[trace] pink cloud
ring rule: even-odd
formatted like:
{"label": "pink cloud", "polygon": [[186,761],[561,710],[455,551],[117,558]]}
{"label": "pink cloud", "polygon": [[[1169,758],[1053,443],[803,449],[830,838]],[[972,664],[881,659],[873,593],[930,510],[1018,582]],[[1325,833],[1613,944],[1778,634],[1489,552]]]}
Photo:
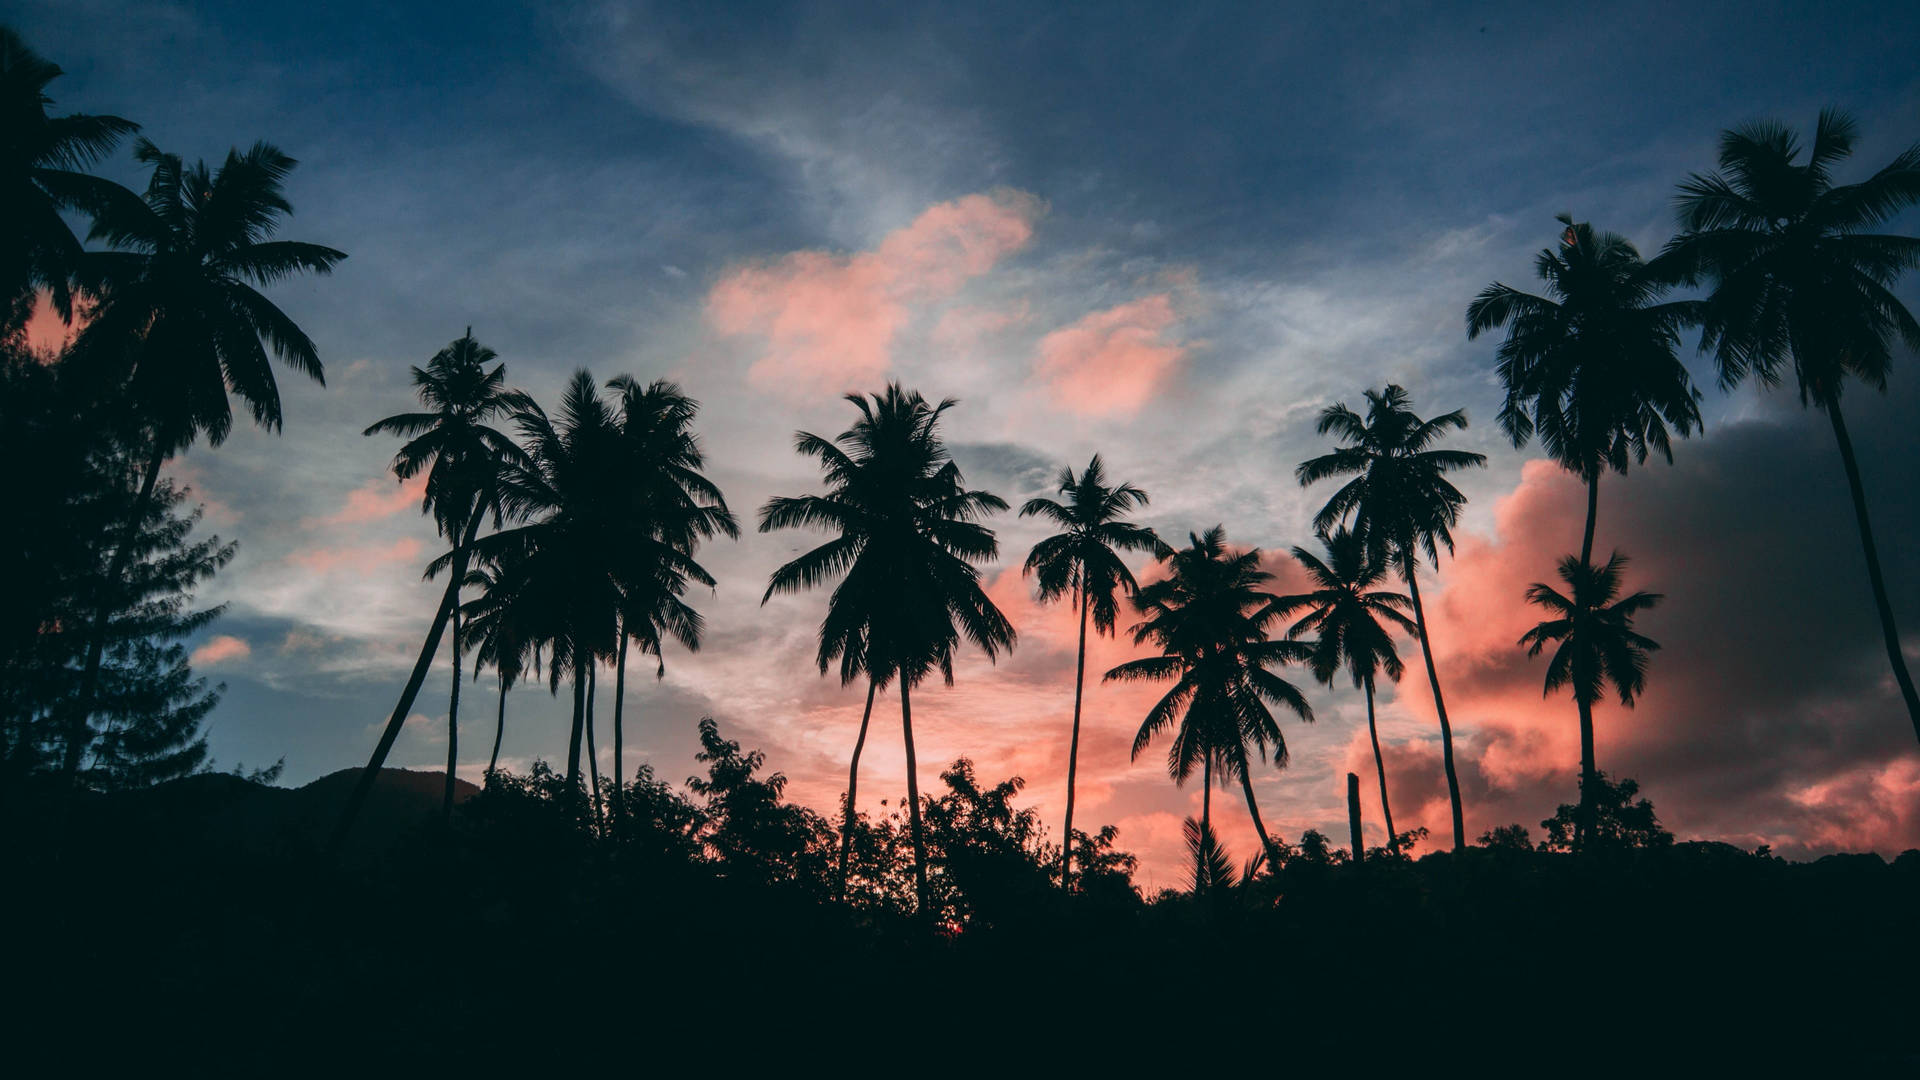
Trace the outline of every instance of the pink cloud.
{"label": "pink cloud", "polygon": [[323,517],[306,519],[307,526],[326,526],[363,523],[383,519],[419,506],[425,491],[427,475],[420,473],[409,480],[396,485],[384,477],[371,480],[350,492],[340,509]]}
{"label": "pink cloud", "polygon": [[1169,337],[1178,321],[1172,293],[1159,293],[1087,315],[1071,325],[1048,333],[1039,343],[1033,374],[1058,406],[1085,416],[1131,416],[1149,401],[1186,354],[1187,346]]}
{"label": "pink cloud", "polygon": [[749,368],[749,380],[758,387],[801,394],[846,390],[882,379],[891,365],[891,348],[897,335],[913,316],[915,305],[947,297],[1029,242],[1043,205],[1025,192],[1001,191],[973,195],[930,207],[908,225],[887,235],[875,249],[848,255],[808,250],[732,269],[709,292],[705,307],[710,324],[722,335],[759,335],[767,340],[767,352]]}
{"label": "pink cloud", "polygon": [[217,635],[193,651],[189,658],[189,663],[198,666],[211,666],[234,660],[244,659],[250,655],[251,649],[247,641],[231,635]]}
{"label": "pink cloud", "polygon": [[1021,299],[1011,306],[1003,308],[980,305],[967,305],[954,308],[942,314],[929,335],[930,341],[939,348],[963,352],[972,348],[983,338],[999,333],[1025,321],[1029,316],[1029,304]]}
{"label": "pink cloud", "polygon": [[326,573],[343,568],[365,571],[385,564],[411,561],[419,555],[422,545],[418,539],[407,537],[386,545],[373,545],[333,548],[313,548],[295,552],[288,557],[288,561],[313,573]]}

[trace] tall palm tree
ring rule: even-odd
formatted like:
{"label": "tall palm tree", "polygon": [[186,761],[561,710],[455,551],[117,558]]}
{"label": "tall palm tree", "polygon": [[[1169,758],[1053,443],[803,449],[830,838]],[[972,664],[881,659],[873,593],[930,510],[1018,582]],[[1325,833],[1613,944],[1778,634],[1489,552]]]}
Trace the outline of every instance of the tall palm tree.
{"label": "tall palm tree", "polygon": [[1606,685],[1611,682],[1623,706],[1631,708],[1644,686],[1649,653],[1659,648],[1657,643],[1633,631],[1633,616],[1658,604],[1661,594],[1639,592],[1621,598],[1621,573],[1628,559],[1616,551],[1604,566],[1596,567],[1571,555],[1562,559],[1557,573],[1570,590],[1566,595],[1544,583],[1533,583],[1526,593],[1528,601],[1545,609],[1552,616],[1528,631],[1519,641],[1531,657],[1538,656],[1549,642],[1559,642],[1547,669],[1544,694],[1570,686],[1578,708],[1582,747],[1580,816],[1576,846],[1592,836],[1598,777],[1595,761],[1592,705],[1605,696]]}
{"label": "tall palm tree", "polygon": [[1680,186],[1679,219],[1684,231],[1660,257],[1681,281],[1711,285],[1703,316],[1702,348],[1713,350],[1722,386],[1729,389],[1751,376],[1768,389],[1778,384],[1790,365],[1803,402],[1827,413],[1845,470],[1888,660],[1920,739],[1920,697],[1907,667],[1875,544],[1863,483],[1840,403],[1850,378],[1884,393],[1895,338],[1920,351],[1920,325],[1892,291],[1902,272],[1920,263],[1920,238],[1871,232],[1920,199],[1920,143],[1911,146],[1872,176],[1855,184],[1835,185],[1831,168],[1852,154],[1858,127],[1848,115],[1828,108],[1818,118],[1813,144],[1803,164],[1796,135],[1779,123],[1760,122],[1722,133],[1718,173],[1694,174]]}
{"label": "tall palm tree", "polygon": [[1148,504],[1148,494],[1128,482],[1109,486],[1101,457],[1096,454],[1078,477],[1069,466],[1060,472],[1056,486],[1066,503],[1042,497],[1029,500],[1021,509],[1020,517],[1040,516],[1064,529],[1034,545],[1022,568],[1023,576],[1036,575],[1040,602],[1049,603],[1071,593],[1079,620],[1074,706],[1070,744],[1061,875],[1063,888],[1071,889],[1071,861],[1078,743],[1080,735],[1089,612],[1097,632],[1111,636],[1115,630],[1118,595],[1134,596],[1139,586],[1118,552],[1149,551],[1162,558],[1172,553],[1151,529],[1125,521],[1127,514]]}
{"label": "tall palm tree", "polygon": [[[257,289],[302,272],[326,274],[346,256],[322,245],[270,239],[290,210],[282,188],[296,161],[269,144],[257,143],[245,153],[232,150],[217,171],[200,162],[191,167],[141,138],[134,157],[154,169],[144,199],[125,191],[94,206],[90,239],[107,241],[115,250],[89,253],[89,286],[101,299],[69,355],[69,362],[97,385],[123,386],[150,448],[128,521],[138,521],[149,503],[163,462],[204,434],[210,447],[222,443],[233,425],[229,393],[245,401],[258,425],[277,431],[282,423],[281,403],[268,353],[317,382],[324,383],[323,366],[308,335]],[[96,616],[74,710],[73,732],[82,734],[94,704],[107,610],[102,606]],[[125,571],[129,550],[125,542],[118,544],[105,579],[116,582]],[[82,739],[75,737],[67,748],[69,775],[77,768]]]}
{"label": "tall palm tree", "polygon": [[1600,232],[1563,214],[1559,250],[1541,250],[1535,268],[1549,295],[1539,296],[1493,282],[1467,307],[1468,340],[1499,327],[1510,331],[1498,350],[1498,370],[1507,394],[1497,419],[1517,450],[1537,433],[1548,452],[1587,486],[1587,509],[1581,560],[1591,562],[1600,478],[1609,467],[1625,476],[1631,461],[1644,464],[1650,448],[1672,461],[1671,431],[1685,437],[1700,424],[1699,395],[1678,355],[1680,329],[1698,319],[1698,301],[1658,302],[1671,286],[1660,270],[1644,262],[1631,242],[1614,233]]}
{"label": "tall palm tree", "polygon": [[[414,670],[423,677],[437,651],[443,626],[451,629],[452,678],[449,712],[448,754],[442,816],[451,816],[458,749],[458,711],[462,653],[460,591],[467,580],[470,551],[481,522],[491,512],[497,529],[501,522],[500,481],[504,470],[524,461],[524,454],[510,438],[489,423],[524,406],[530,399],[505,385],[505,367],[493,350],[475,340],[469,326],[464,335],[437,352],[424,367],[411,368],[412,380],[425,411],[396,414],[368,426],[363,435],[392,434],[408,439],[392,461],[391,470],[401,483],[426,472],[422,512],[433,517],[437,531],[451,543],[451,577]],[[368,784],[379,768],[412,707],[419,684],[410,680],[361,782]]]}
{"label": "tall palm tree", "polygon": [[90,212],[124,192],[111,182],[82,172],[110,153],[122,138],[139,130],[138,125],[117,116],[77,114],[48,117],[46,88],[63,70],[35,53],[12,28],[0,25],[0,208],[0,339],[19,331],[31,314],[37,291],[45,290],[62,319],[72,318],[73,283],[83,260],[83,247],[60,214],[68,209]]}
{"label": "tall palm tree", "polygon": [[841,858],[842,891],[854,818],[858,762],[876,690],[899,678],[916,890],[921,913],[930,913],[909,691],[935,669],[952,685],[954,653],[963,636],[993,660],[1015,645],[1015,630],[981,588],[975,564],[997,558],[998,541],[979,520],[1007,506],[998,496],[968,488],[938,431],[938,421],[955,400],[929,404],[921,395],[891,383],[882,394],[846,396],[861,414],[854,424],[832,440],[804,432],[795,437],[798,452],[818,459],[828,485],[826,494],[772,499],[760,509],[760,531],[805,527],[830,530],[838,535],[775,570],[762,603],[777,593],[802,591],[840,575],[820,631],[817,659],[822,675],[838,661],[843,686],[865,673],[871,686],[850,775]]}
{"label": "tall palm tree", "polygon": [[1318,680],[1330,687],[1341,666],[1347,667],[1355,687],[1365,691],[1370,740],[1376,765],[1389,848],[1398,854],[1398,843],[1391,812],[1375,713],[1375,679],[1380,673],[1397,683],[1404,671],[1388,627],[1399,628],[1417,639],[1419,627],[1405,615],[1412,603],[1404,595],[1375,588],[1392,573],[1392,564],[1370,557],[1363,540],[1346,527],[1321,537],[1326,553],[1325,560],[1296,545],[1291,552],[1315,586],[1312,592],[1281,597],[1275,603],[1275,611],[1284,616],[1303,610],[1307,613],[1287,630],[1289,640],[1313,634],[1310,666]]}
{"label": "tall palm tree", "polygon": [[479,593],[462,607],[467,632],[466,639],[474,648],[475,660],[473,677],[477,680],[483,667],[492,666],[496,672],[498,687],[496,733],[486,775],[489,784],[497,769],[504,733],[504,723],[507,694],[530,668],[537,674],[540,669],[540,651],[515,618],[515,606],[510,591],[522,580],[520,575],[498,567],[481,567],[468,571],[467,584]]}
{"label": "tall palm tree", "polygon": [[1131,603],[1146,618],[1131,628],[1136,645],[1151,641],[1161,649],[1161,656],[1136,659],[1110,669],[1103,678],[1110,681],[1175,681],[1175,685],[1150,709],[1132,743],[1133,760],[1169,727],[1176,729],[1167,758],[1170,777],[1182,785],[1198,766],[1203,776],[1202,834],[1210,831],[1210,791],[1215,769],[1239,780],[1263,851],[1278,866],[1278,854],[1261,818],[1251,781],[1250,743],[1279,769],[1288,762],[1288,749],[1270,706],[1288,708],[1305,721],[1313,721],[1312,708],[1298,688],[1269,669],[1286,663],[1311,661],[1311,649],[1302,642],[1269,638],[1269,627],[1279,616],[1276,595],[1263,590],[1273,576],[1260,568],[1259,548],[1235,554],[1227,548],[1224,529],[1217,525],[1169,556],[1169,577],[1140,588]]}
{"label": "tall palm tree", "polygon": [[1334,477],[1350,477],[1315,516],[1314,527],[1324,533],[1351,516],[1354,530],[1367,546],[1371,557],[1390,559],[1398,565],[1409,594],[1442,735],[1443,763],[1449,790],[1454,848],[1461,851],[1466,845],[1462,803],[1454,758],[1452,733],[1434,659],[1418,583],[1417,565],[1422,556],[1437,570],[1440,549],[1454,550],[1450,531],[1466,499],[1446,477],[1449,473],[1486,464],[1479,453],[1434,448],[1448,430],[1464,430],[1469,422],[1461,409],[1425,420],[1412,411],[1410,396],[1399,385],[1389,385],[1381,392],[1365,391],[1369,407],[1364,417],[1340,403],[1323,410],[1316,427],[1319,435],[1336,434],[1344,445],[1332,452],[1300,464],[1295,473],[1303,487]]}

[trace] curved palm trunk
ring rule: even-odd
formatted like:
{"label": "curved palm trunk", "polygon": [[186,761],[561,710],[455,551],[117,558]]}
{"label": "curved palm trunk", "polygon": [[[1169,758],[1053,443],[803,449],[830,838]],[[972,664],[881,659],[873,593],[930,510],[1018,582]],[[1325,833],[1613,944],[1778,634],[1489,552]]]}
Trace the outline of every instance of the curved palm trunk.
{"label": "curved palm trunk", "polygon": [[592,815],[597,829],[602,820],[602,800],[600,776],[597,764],[597,750],[595,746],[595,695],[597,680],[597,662],[590,662],[588,667],[585,727],[586,753],[590,782]]}
{"label": "curved palm trunk", "polygon": [[461,624],[457,594],[450,616],[450,629],[453,673],[450,700],[448,749],[442,811],[443,821],[450,821],[455,797],[458,748],[458,729],[457,720],[461,675],[461,645],[460,630]]}
{"label": "curved palm trunk", "polygon": [[1385,778],[1383,758],[1378,737],[1375,717],[1374,680],[1369,676],[1364,682],[1370,738],[1378,776],[1384,821],[1388,836],[1388,848],[1394,855],[1400,854],[1390,808],[1387,783]]}
{"label": "curved palm trunk", "polygon": [[1576,821],[1575,852],[1583,851],[1592,842],[1596,823],[1596,801],[1598,793],[1597,771],[1595,761],[1594,729],[1591,703],[1576,694],[1579,713],[1582,757],[1581,768],[1581,791]]}
{"label": "curved palm trunk", "polygon": [[490,783],[496,771],[504,734],[504,722],[507,687],[503,674],[499,679],[498,708],[496,730],[496,735],[485,779]]}
{"label": "curved palm trunk", "polygon": [[76,783],[82,758],[91,740],[90,723],[112,607],[111,597],[128,568],[140,522],[151,499],[166,454],[157,440],[145,467],[140,488],[128,510],[128,517],[104,578],[99,582],[99,596],[90,630],[80,683],[71,705],[63,751],[62,772],[66,787],[71,788]]}
{"label": "curved palm trunk", "polygon": [[838,898],[844,902],[846,895],[849,872],[849,859],[856,813],[858,771],[877,690],[877,680],[870,678],[869,691],[850,766],[849,783],[845,806],[838,874]]}
{"label": "curved palm trunk", "polygon": [[581,746],[586,706],[586,677],[583,663],[579,659],[576,645],[573,676],[573,715],[569,738],[567,783],[570,798],[577,798],[579,793],[581,764]]}
{"label": "curved palm trunk", "polygon": [[1067,783],[1061,879],[1063,889],[1071,891],[1073,824],[1077,767],[1077,750],[1081,724],[1084,682],[1088,612],[1084,590],[1077,587],[1077,602],[1080,612],[1075,692]]}
{"label": "curved palm trunk", "polygon": [[408,681],[374,751],[356,783],[328,845],[329,854],[337,855],[341,851],[380,771],[409,714],[437,653],[442,635],[455,607],[467,566],[467,553],[481,519],[476,515],[455,550],[453,572]]}
{"label": "curved palm trunk", "polygon": [[1906,664],[1881,568],[1871,527],[1863,484],[1838,401],[1834,401],[1825,406],[1830,418],[1845,469],[1855,510],[1857,524],[1889,662],[1913,724],[1916,738],[1920,740],[1920,698]]}
{"label": "curved palm trunk", "polygon": [[1417,574],[1412,555],[1403,556],[1403,573],[1408,585],[1426,669],[1443,739],[1443,765],[1449,791],[1454,850],[1463,850],[1466,846],[1461,795],[1455,766],[1452,733],[1434,661],[1422,602],[1417,583]]}
{"label": "curved palm trunk", "polygon": [[909,803],[909,818],[915,861],[914,870],[918,911],[922,918],[931,917],[926,869],[926,854],[918,792],[915,747],[911,724],[909,680],[903,671],[900,676],[903,732],[905,749]]}
{"label": "curved palm trunk", "polygon": [[1278,871],[1280,863],[1279,854],[1263,823],[1251,783],[1249,763],[1243,761],[1239,770],[1244,796],[1261,845],[1261,850],[1265,853],[1270,871]]}
{"label": "curved palm trunk", "polygon": [[623,720],[624,680],[628,643],[622,620],[616,666],[616,694],[613,712],[613,733],[614,775],[610,793],[612,815],[610,825],[616,829],[624,811]]}

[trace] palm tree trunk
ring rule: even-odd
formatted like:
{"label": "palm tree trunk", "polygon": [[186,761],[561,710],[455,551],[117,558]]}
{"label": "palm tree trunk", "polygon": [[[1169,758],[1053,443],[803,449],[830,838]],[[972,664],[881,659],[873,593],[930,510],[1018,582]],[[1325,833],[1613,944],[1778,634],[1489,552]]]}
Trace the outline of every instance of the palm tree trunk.
{"label": "palm tree trunk", "polygon": [[597,750],[595,746],[595,695],[597,680],[597,660],[592,660],[588,666],[585,727],[586,751],[592,801],[592,815],[597,829],[602,820],[602,800],[600,778],[597,762]]}
{"label": "palm tree trunk", "polygon": [[356,783],[328,845],[329,855],[339,855],[381,769],[408,716],[436,656],[443,632],[455,607],[466,570],[468,549],[480,524],[480,516],[476,514],[454,552],[453,574],[448,584],[408,681],[374,751]]}
{"label": "palm tree trunk", "polygon": [[1422,602],[1417,583],[1417,573],[1413,557],[1410,553],[1403,556],[1403,573],[1408,584],[1424,659],[1443,739],[1443,764],[1449,791],[1454,850],[1464,850],[1466,845],[1461,794],[1455,766],[1452,733],[1434,661]]}
{"label": "palm tree trunk", "polygon": [[486,781],[490,784],[496,771],[504,734],[504,722],[507,685],[502,674],[499,679],[498,709],[496,731],[496,736],[486,775]]}
{"label": "palm tree trunk", "polygon": [[1239,771],[1245,799],[1263,851],[1267,858],[1270,871],[1278,872],[1280,861],[1276,847],[1266,830],[1258,808],[1250,778],[1250,769],[1247,762],[1242,762]]}
{"label": "palm tree trunk", "polygon": [[915,860],[914,869],[918,911],[922,918],[931,917],[926,869],[926,854],[918,793],[915,748],[911,723],[909,678],[903,670],[900,677],[902,716],[906,761],[910,827]]}
{"label": "palm tree trunk", "polygon": [[1346,774],[1347,800],[1353,865],[1360,866],[1364,860],[1363,830],[1358,776],[1351,772]]}
{"label": "palm tree trunk", "polygon": [[99,597],[90,629],[81,679],[70,709],[63,753],[62,772],[66,788],[76,784],[81,760],[91,740],[90,723],[112,608],[112,598],[128,567],[141,521],[157,484],[158,474],[167,454],[157,439],[145,467],[140,488],[127,512],[128,516],[105,576],[98,585]]}
{"label": "palm tree trunk", "polygon": [[1201,821],[1204,829],[1210,833],[1210,807],[1212,760],[1212,754],[1210,750],[1203,755],[1203,803]]}
{"label": "palm tree trunk", "polygon": [[1597,496],[1601,473],[1597,470],[1587,479],[1587,509],[1581,553],[1581,562],[1583,566],[1591,566],[1597,518]]}
{"label": "palm tree trunk", "polygon": [[624,811],[623,716],[625,667],[628,645],[623,619],[620,625],[620,643],[617,651],[616,670],[616,698],[613,712],[614,756],[614,776],[610,794],[612,814],[610,824],[616,829]]}
{"label": "palm tree trunk", "polygon": [[1383,758],[1378,737],[1375,717],[1374,680],[1369,676],[1364,682],[1370,738],[1375,759],[1382,803],[1383,817],[1388,835],[1388,848],[1396,856],[1399,850],[1390,809],[1387,783],[1385,778]]}
{"label": "palm tree trunk", "polygon": [[586,704],[586,685],[585,666],[578,656],[577,642],[574,646],[573,681],[573,715],[569,739],[567,783],[570,797],[577,797],[579,792],[581,763],[581,750]]}
{"label": "palm tree trunk", "polygon": [[1862,480],[1838,401],[1834,400],[1826,406],[1841,454],[1851,492],[1860,537],[1888,658],[1914,727],[1916,738],[1920,740],[1920,698],[1906,664],[1873,537]]}
{"label": "palm tree trunk", "polygon": [[1576,694],[1579,715],[1582,759],[1581,766],[1581,791],[1577,814],[1574,850],[1578,853],[1591,844],[1594,836],[1598,787],[1591,703]]}
{"label": "palm tree trunk", "polygon": [[458,751],[458,735],[457,716],[461,676],[460,658],[461,654],[460,614],[457,594],[449,617],[453,673],[450,700],[448,750],[442,812],[444,821],[450,821],[455,796],[456,770]]}
{"label": "palm tree trunk", "polygon": [[[1063,890],[1071,891],[1071,879],[1073,828],[1077,766],[1077,750],[1081,724],[1084,682],[1088,612],[1083,585],[1076,585],[1076,603],[1080,610],[1079,631],[1074,705],[1067,781],[1061,881]],[[1084,581],[1084,566],[1081,572]]]}
{"label": "palm tree trunk", "polygon": [[848,791],[846,798],[839,864],[838,898],[844,902],[849,874],[849,859],[856,813],[858,768],[877,691],[877,679],[870,677],[869,690],[850,766]]}

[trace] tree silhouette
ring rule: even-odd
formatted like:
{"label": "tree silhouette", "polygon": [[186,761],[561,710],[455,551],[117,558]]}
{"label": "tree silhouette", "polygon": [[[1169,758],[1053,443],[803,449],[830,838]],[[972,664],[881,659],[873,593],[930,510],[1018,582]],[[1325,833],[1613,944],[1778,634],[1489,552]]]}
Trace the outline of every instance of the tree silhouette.
{"label": "tree silhouette", "polygon": [[1719,172],[1693,175],[1679,186],[1678,215],[1683,231],[1658,259],[1680,281],[1712,287],[1702,315],[1702,348],[1713,350],[1722,387],[1730,389],[1751,376],[1770,390],[1790,366],[1803,402],[1827,413],[1842,459],[1889,663],[1920,739],[1920,697],[1907,667],[1873,536],[1864,487],[1840,403],[1850,378],[1884,393],[1895,338],[1920,351],[1920,325],[1892,291],[1902,273],[1920,261],[1920,238],[1869,232],[1920,200],[1920,143],[1914,144],[1865,181],[1835,186],[1831,168],[1851,155],[1858,132],[1852,117],[1831,108],[1822,111],[1806,161],[1794,132],[1773,121],[1757,122],[1721,134]]}
{"label": "tree silhouette", "polygon": [[1310,647],[1298,641],[1269,639],[1268,627],[1279,617],[1276,596],[1262,589],[1273,577],[1261,568],[1259,548],[1235,554],[1227,549],[1224,529],[1217,525],[1168,557],[1170,576],[1139,589],[1131,602],[1146,618],[1131,628],[1136,645],[1152,641],[1163,655],[1124,662],[1105,673],[1105,680],[1176,682],[1148,712],[1131,745],[1134,759],[1168,728],[1176,729],[1167,756],[1169,775],[1180,785],[1199,767],[1203,780],[1202,830],[1210,830],[1210,791],[1215,767],[1239,780],[1262,847],[1275,865],[1281,861],[1260,815],[1251,782],[1250,743],[1279,769],[1289,760],[1286,742],[1269,706],[1289,708],[1306,722],[1314,719],[1311,706],[1295,686],[1268,668],[1313,659]]}
{"label": "tree silhouette", "polygon": [[1580,559],[1591,562],[1600,478],[1608,467],[1625,476],[1630,460],[1643,464],[1651,447],[1672,462],[1670,429],[1684,437],[1700,425],[1699,396],[1677,354],[1680,329],[1698,319],[1698,301],[1657,302],[1670,286],[1660,271],[1644,262],[1630,242],[1615,233],[1599,232],[1565,214],[1558,250],[1541,250],[1535,268],[1549,296],[1530,294],[1496,282],[1481,292],[1466,310],[1469,341],[1497,327],[1510,328],[1498,351],[1498,371],[1507,394],[1497,420],[1518,450],[1537,433],[1548,452],[1587,486],[1587,510]]}
{"label": "tree silhouette", "polygon": [[1398,855],[1400,846],[1391,815],[1383,758],[1377,733],[1374,699],[1376,674],[1384,674],[1397,683],[1405,668],[1396,651],[1388,626],[1397,627],[1417,639],[1418,627],[1404,613],[1412,604],[1404,595],[1374,588],[1391,573],[1391,563],[1371,558],[1362,539],[1344,526],[1321,538],[1326,551],[1325,561],[1298,545],[1291,552],[1306,572],[1315,589],[1311,592],[1281,597],[1275,603],[1275,612],[1286,617],[1304,609],[1308,612],[1287,630],[1289,640],[1314,634],[1310,664],[1316,678],[1330,687],[1341,666],[1350,671],[1355,687],[1365,691],[1370,739],[1377,772],[1389,850]]}
{"label": "tree silhouette", "polygon": [[537,644],[515,620],[515,606],[510,592],[523,580],[523,575],[496,567],[479,567],[468,571],[466,586],[478,590],[478,595],[462,607],[468,640],[474,647],[475,660],[473,677],[477,680],[483,667],[492,666],[496,672],[498,687],[496,734],[486,774],[488,784],[496,772],[503,740],[507,694],[529,668],[537,674],[540,669],[540,652]]}
{"label": "tree silhouette", "polygon": [[1443,763],[1448,784],[1455,850],[1466,847],[1462,802],[1454,761],[1452,732],[1434,660],[1417,579],[1417,563],[1422,554],[1437,570],[1440,547],[1453,551],[1451,531],[1466,500],[1445,474],[1486,464],[1483,454],[1433,448],[1448,430],[1464,430],[1468,422],[1462,410],[1424,420],[1413,412],[1406,390],[1391,384],[1381,392],[1365,391],[1369,409],[1364,417],[1339,403],[1324,409],[1315,428],[1320,435],[1336,434],[1344,445],[1332,452],[1300,464],[1295,473],[1303,488],[1323,479],[1350,476],[1316,515],[1313,527],[1324,533],[1352,515],[1354,532],[1367,544],[1371,558],[1390,558],[1398,564],[1408,590],[1442,735]]}
{"label": "tree silhouette", "polygon": [[83,172],[113,150],[121,138],[139,130],[138,125],[116,116],[77,114],[48,116],[46,88],[63,70],[35,53],[12,28],[0,25],[0,207],[6,208],[0,215],[0,339],[19,332],[31,315],[37,292],[44,290],[62,319],[73,318],[73,281],[83,272],[84,251],[61,212],[75,210],[90,213],[124,191],[111,182]]}
{"label": "tree silhouette", "polygon": [[820,630],[817,662],[823,675],[838,661],[843,686],[864,673],[871,684],[851,767],[843,833],[842,880],[854,821],[858,763],[876,690],[899,677],[916,891],[922,915],[931,913],[911,719],[910,688],[937,669],[951,686],[953,654],[963,635],[992,659],[1015,644],[1015,630],[981,589],[975,564],[998,557],[998,541],[979,520],[1007,505],[989,492],[968,489],[938,432],[938,421],[955,400],[930,404],[920,395],[891,383],[882,394],[847,396],[861,417],[832,441],[803,431],[795,437],[798,453],[818,459],[829,488],[824,495],[773,498],[760,509],[760,532],[805,526],[833,531],[834,538],[776,569],[761,602],[780,592],[799,592],[840,575]]}
{"label": "tree silhouette", "polygon": [[[1128,482],[1109,486],[1100,456],[1096,454],[1078,477],[1069,466],[1060,472],[1056,486],[1066,503],[1042,497],[1031,499],[1021,508],[1020,517],[1039,516],[1064,529],[1034,545],[1022,568],[1023,576],[1036,575],[1040,602],[1051,603],[1071,592],[1080,623],[1063,837],[1073,837],[1074,800],[1083,695],[1088,617],[1090,612],[1097,632],[1112,636],[1117,621],[1117,594],[1133,595],[1139,588],[1119,551],[1149,551],[1162,558],[1172,552],[1150,529],[1124,520],[1130,511],[1147,506],[1148,494]],[[1061,887],[1071,889],[1072,844],[1062,846]]]}
{"label": "tree silhouette", "polygon": [[1600,790],[1595,759],[1592,705],[1603,697],[1610,682],[1624,707],[1631,708],[1644,685],[1649,653],[1660,646],[1633,630],[1633,616],[1656,605],[1662,596],[1641,591],[1621,598],[1621,573],[1628,560],[1616,551],[1605,565],[1597,568],[1570,555],[1562,560],[1557,571],[1570,592],[1569,596],[1544,583],[1533,583],[1526,592],[1528,602],[1542,607],[1551,615],[1520,638],[1530,656],[1538,656],[1549,643],[1559,643],[1550,660],[1545,679],[1544,695],[1569,686],[1579,712],[1582,752],[1581,772],[1582,818],[1579,839],[1591,838],[1594,821],[1593,795]]}
{"label": "tree silhouette", "polygon": [[[269,239],[291,209],[282,186],[297,162],[269,144],[257,143],[245,153],[232,150],[217,171],[200,162],[192,166],[141,138],[134,157],[154,170],[143,199],[123,190],[94,207],[90,239],[105,240],[116,250],[90,253],[92,288],[102,297],[72,350],[72,361],[101,385],[120,385],[151,441],[142,481],[127,520],[142,518],[164,460],[204,434],[210,447],[223,443],[232,426],[231,393],[246,402],[257,424],[275,431],[282,425],[282,410],[268,352],[317,382],[325,382],[317,350],[303,330],[256,289],[302,272],[328,274],[346,255],[329,247]],[[97,613],[71,722],[76,735],[85,728],[94,700],[106,615],[104,605]],[[103,580],[117,580],[125,570],[128,553],[117,551]],[[78,738],[65,762],[69,775],[78,767]]]}
{"label": "tree silhouette", "polygon": [[[467,580],[470,552],[480,524],[491,512],[497,529],[501,522],[500,483],[504,469],[523,462],[524,454],[510,438],[489,423],[525,406],[531,399],[505,386],[505,364],[494,364],[498,354],[475,339],[469,326],[465,334],[436,353],[424,368],[411,368],[412,383],[426,411],[395,414],[368,426],[363,435],[390,434],[409,439],[393,460],[391,471],[403,483],[424,472],[426,481],[421,510],[433,517],[437,531],[452,544],[451,576],[413,672],[420,678],[410,678],[362,779],[363,786],[371,783],[410,712],[445,626],[452,630],[452,674],[448,720],[448,750],[442,816],[452,815],[458,747],[458,711],[462,653],[460,593]],[[351,818],[365,794],[358,793],[347,811]]]}

